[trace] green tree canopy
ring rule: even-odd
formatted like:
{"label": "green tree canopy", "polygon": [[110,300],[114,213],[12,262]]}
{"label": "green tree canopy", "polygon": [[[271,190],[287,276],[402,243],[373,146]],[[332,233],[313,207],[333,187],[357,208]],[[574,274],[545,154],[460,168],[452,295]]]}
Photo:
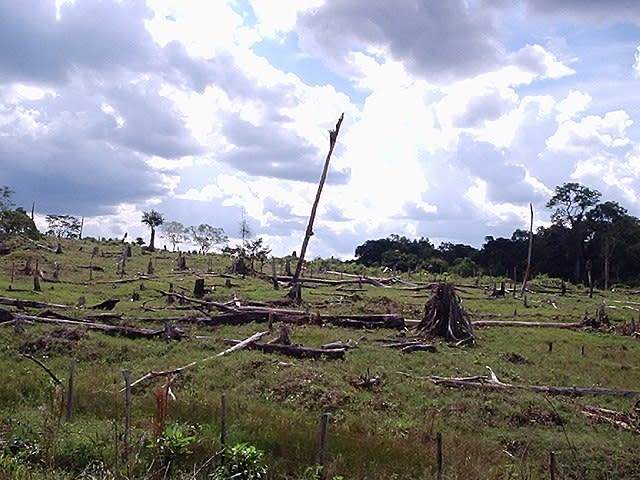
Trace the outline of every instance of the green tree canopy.
{"label": "green tree canopy", "polygon": [[155,251],[155,236],[156,228],[163,224],[164,220],[163,216],[160,212],[153,210],[147,212],[143,212],[142,218],[141,222],[149,227],[151,231],[150,239],[148,249],[150,251]]}

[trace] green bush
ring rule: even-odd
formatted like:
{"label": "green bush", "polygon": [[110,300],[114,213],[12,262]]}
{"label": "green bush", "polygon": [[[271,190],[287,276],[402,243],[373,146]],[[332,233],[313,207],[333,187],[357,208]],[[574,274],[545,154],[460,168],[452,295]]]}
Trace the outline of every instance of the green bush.
{"label": "green bush", "polygon": [[267,467],[263,459],[264,453],[254,446],[247,443],[240,443],[230,448],[225,454],[225,458],[224,465],[220,466],[216,470],[210,477],[213,480],[224,480],[232,477],[235,480],[260,480],[266,477]]}

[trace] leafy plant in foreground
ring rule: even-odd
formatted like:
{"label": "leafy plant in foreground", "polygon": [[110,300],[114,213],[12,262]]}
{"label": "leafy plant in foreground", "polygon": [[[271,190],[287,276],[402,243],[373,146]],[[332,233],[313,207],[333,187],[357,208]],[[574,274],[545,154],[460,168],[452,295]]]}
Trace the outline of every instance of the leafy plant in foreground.
{"label": "leafy plant in foreground", "polygon": [[224,464],[217,468],[215,472],[209,477],[213,480],[224,480],[230,478],[241,480],[259,480],[266,478],[267,466],[263,459],[264,453],[253,445],[246,443],[240,443],[230,448],[225,454],[225,460]]}

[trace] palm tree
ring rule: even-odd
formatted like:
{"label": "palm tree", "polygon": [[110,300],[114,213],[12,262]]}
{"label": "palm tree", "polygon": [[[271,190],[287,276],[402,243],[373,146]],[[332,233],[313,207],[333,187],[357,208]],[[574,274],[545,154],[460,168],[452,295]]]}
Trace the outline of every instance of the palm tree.
{"label": "palm tree", "polygon": [[149,226],[151,230],[150,243],[149,241],[148,251],[155,251],[154,243],[155,237],[155,229],[164,223],[164,219],[161,213],[154,210],[147,212],[143,212],[143,214],[141,222]]}

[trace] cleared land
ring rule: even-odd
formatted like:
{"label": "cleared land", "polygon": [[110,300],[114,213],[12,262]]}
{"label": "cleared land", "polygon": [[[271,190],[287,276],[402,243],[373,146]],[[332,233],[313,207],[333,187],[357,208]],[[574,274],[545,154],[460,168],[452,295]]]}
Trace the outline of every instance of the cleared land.
{"label": "cleared land", "polygon": [[[7,313],[0,317],[0,448],[0,478],[150,478],[149,464],[160,461],[157,449],[150,448],[159,427],[176,425],[189,440],[187,450],[173,452],[170,478],[206,478],[206,467],[195,477],[193,472],[220,448],[220,395],[227,395],[227,443],[250,442],[265,451],[270,478],[301,478],[305,469],[315,463],[321,414],[331,412],[326,458],[328,474],[356,478],[432,478],[436,470],[436,435],[443,434],[443,479],[497,478],[502,479],[549,478],[549,453],[555,452],[558,478],[640,478],[637,397],[605,395],[557,395],[518,388],[452,388],[434,383],[433,377],[489,377],[488,365],[501,383],[513,385],[599,387],[617,390],[640,390],[640,340],[631,334],[631,319],[638,321],[640,302],[637,292],[621,288],[589,297],[586,289],[569,286],[566,296],[550,278],[531,281],[525,306],[522,298],[491,296],[494,279],[454,279],[464,305],[476,322],[508,321],[569,324],[596,317],[603,306],[611,327],[587,328],[476,327],[477,346],[460,347],[432,339],[437,352],[419,351],[405,353],[385,345],[413,340],[413,332],[400,328],[351,328],[317,320],[326,317],[400,313],[406,320],[420,320],[430,293],[427,283],[444,279],[418,273],[384,284],[320,271],[326,269],[379,278],[381,273],[322,261],[311,262],[303,276],[355,282],[304,283],[302,306],[267,306],[303,312],[272,316],[273,332],[260,339],[261,344],[278,336],[282,318],[287,321],[291,342],[313,348],[338,341],[348,347],[343,360],[302,359],[252,348],[216,357],[236,341],[268,329],[268,317],[255,302],[282,300],[287,290],[275,290],[270,279],[226,274],[232,262],[229,257],[187,255],[186,270],[177,270],[177,252],[143,253],[136,245],[121,272],[122,244],[87,241],[62,241],[63,254],[54,254],[56,243],[25,244],[0,257],[0,296],[59,306],[0,305]],[[164,418],[158,417],[157,397],[168,376],[158,376],[141,381],[133,388],[128,456],[125,447],[125,403],[123,370],[130,370],[132,382],[152,371],[171,370],[194,363],[173,378]],[[35,314],[54,319],[55,314],[77,321],[156,332],[151,338],[132,338],[87,325],[44,323],[27,319]],[[72,420],[65,421],[65,392],[71,359],[76,359]],[[192,297],[195,279],[204,279],[206,292],[197,304],[180,297]],[[225,306],[232,312],[247,308],[237,325],[224,325]],[[90,309],[108,299],[119,299],[111,311]],[[64,386],[58,388],[45,369],[24,355],[40,360]],[[35,292],[33,274],[40,272],[41,292]],[[13,312],[26,316],[16,327]],[[263,270],[271,276],[270,263]]]}

